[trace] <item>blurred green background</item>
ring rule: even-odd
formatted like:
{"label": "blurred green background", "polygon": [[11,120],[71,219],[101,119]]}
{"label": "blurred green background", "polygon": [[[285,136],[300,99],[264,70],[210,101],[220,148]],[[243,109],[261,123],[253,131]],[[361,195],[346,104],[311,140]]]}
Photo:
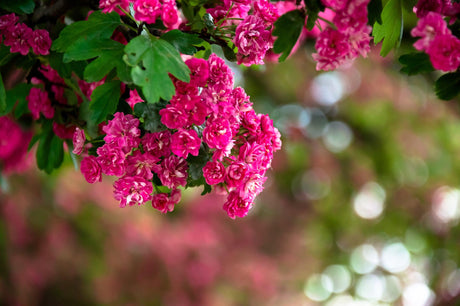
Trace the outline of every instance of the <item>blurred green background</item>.
{"label": "blurred green background", "polygon": [[430,76],[405,77],[399,73],[399,66],[392,57],[381,59],[376,48],[367,59],[358,61],[351,67],[332,72],[315,72],[311,46],[307,46],[283,64],[270,63],[256,69],[235,70],[237,83],[245,88],[258,112],[270,114],[283,136],[283,148],[276,155],[264,190],[250,214],[245,219],[231,220],[222,209],[223,199],[216,195],[200,196],[201,190],[186,190],[182,200],[174,212],[163,215],[149,206],[120,209],[112,196],[112,182],[106,177],[102,183],[89,185],[68,159],[65,167],[50,176],[31,169],[20,175],[8,175],[0,195],[0,300],[2,305],[198,305],[202,306],[247,305],[460,305],[459,233],[460,203],[460,111],[456,102],[441,102],[434,98]]}

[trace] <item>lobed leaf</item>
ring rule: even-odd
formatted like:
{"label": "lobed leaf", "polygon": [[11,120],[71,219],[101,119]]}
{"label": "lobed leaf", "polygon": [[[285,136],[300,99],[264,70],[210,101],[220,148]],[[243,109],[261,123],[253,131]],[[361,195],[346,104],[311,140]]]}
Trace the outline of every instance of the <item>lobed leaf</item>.
{"label": "lobed leaf", "polygon": [[274,44],[273,51],[276,53],[282,53],[279,59],[279,63],[280,62],[284,61],[289,55],[292,49],[296,43],[299,37],[305,21],[305,17],[300,10],[294,10],[288,12],[280,17],[274,24],[274,29],[272,35],[278,37]]}
{"label": "lobed leaf", "polygon": [[39,139],[39,143],[36,154],[37,164],[38,168],[45,171],[46,173],[50,174],[54,169],[59,168],[63,161],[64,153],[63,144],[63,140],[58,137],[54,133],[52,129],[52,121],[46,121],[43,127],[43,131]]}
{"label": "lobed leaf", "polygon": [[93,92],[91,96],[91,100],[89,108],[91,112],[90,120],[97,124],[98,124],[105,120],[108,115],[114,113],[117,107],[120,96],[120,90],[121,82],[116,80],[114,81],[107,82],[97,87]]}
{"label": "lobed leaf", "polygon": [[374,36],[374,40],[375,44],[376,44],[383,40],[382,46],[380,54],[383,57],[387,55],[393,48],[398,47],[402,38],[403,28],[402,7],[401,0],[390,0],[384,7],[381,15],[382,23],[375,22],[374,25],[372,35]]}
{"label": "lobed leaf", "polygon": [[164,34],[161,39],[165,40],[175,47],[180,53],[191,55],[195,54],[197,51],[196,47],[204,42],[204,39],[199,38],[197,34],[193,34],[185,33],[179,30],[173,30]]}
{"label": "lobed leaf", "polygon": [[413,53],[407,54],[400,56],[399,61],[403,66],[400,71],[409,75],[412,75],[434,71],[434,69],[432,65],[428,55],[422,52],[415,52]]}
{"label": "lobed leaf", "polygon": [[2,0],[0,3],[0,8],[4,9],[5,10],[19,14],[30,14],[34,11],[35,7],[35,3],[34,0]]}

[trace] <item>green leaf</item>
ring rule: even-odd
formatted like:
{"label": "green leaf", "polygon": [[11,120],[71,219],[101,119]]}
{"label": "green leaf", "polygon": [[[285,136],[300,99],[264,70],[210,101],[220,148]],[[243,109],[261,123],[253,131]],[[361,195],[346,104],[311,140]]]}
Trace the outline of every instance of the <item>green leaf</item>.
{"label": "green leaf", "polygon": [[10,47],[6,46],[2,44],[1,46],[0,44],[0,67],[7,64],[14,58],[20,55],[17,54],[19,53],[11,53],[10,51]]}
{"label": "green leaf", "polygon": [[136,116],[140,118],[143,123],[144,129],[149,132],[156,132],[161,131],[167,129],[161,122],[161,117],[159,111],[165,107],[166,103],[159,102],[154,104],[144,103],[137,103],[134,107],[134,112]]}
{"label": "green leaf", "polygon": [[409,75],[412,75],[434,71],[434,69],[432,65],[428,55],[422,52],[415,52],[413,53],[407,54],[400,56],[399,61],[403,66],[400,71]]}
{"label": "green leaf", "polygon": [[118,81],[110,81],[112,82],[107,82],[97,87],[93,92],[91,96],[90,108],[91,114],[90,120],[97,124],[105,120],[108,115],[114,113],[117,107],[118,102],[120,97],[120,87],[121,83]]}
{"label": "green leaf", "polygon": [[114,42],[117,44],[111,44],[112,48],[106,50],[100,53],[98,58],[92,61],[85,69],[84,73],[84,77],[85,81],[90,82],[94,82],[99,81],[111,71],[116,67],[119,76],[122,81],[130,82],[130,77],[125,75],[127,74],[123,72],[126,70],[126,64],[123,60],[124,50],[124,45],[118,42]]}
{"label": "green leaf", "polygon": [[305,18],[304,14],[299,10],[293,10],[281,16],[274,24],[275,28],[272,34],[278,37],[275,42],[273,49],[275,53],[282,53],[279,59],[279,63],[280,62],[284,61],[289,55],[292,49],[296,43],[299,37],[304,24]]}
{"label": "green leaf", "polygon": [[0,74],[0,115],[4,114],[7,108],[6,98],[6,94],[4,85],[1,73]]}
{"label": "green leaf", "polygon": [[6,92],[6,106],[5,113],[10,113],[16,105],[14,112],[15,119],[21,117],[28,109],[26,97],[27,97],[32,87],[33,86],[29,84],[21,83]]}
{"label": "green leaf", "polygon": [[375,22],[372,34],[374,36],[374,40],[375,44],[376,44],[383,40],[382,46],[381,50],[380,55],[384,57],[394,48],[399,46],[402,37],[403,27],[401,0],[390,0],[384,7],[381,15],[382,19],[382,24]]}
{"label": "green leaf", "polygon": [[[236,57],[236,53],[235,49],[227,44],[228,45],[223,45],[221,46],[223,53],[225,57],[228,61],[234,62],[238,59]],[[234,44],[232,43],[231,43],[232,45]]]}
{"label": "green leaf", "polygon": [[[106,44],[112,35],[115,28],[121,25],[119,14],[113,12],[109,14],[105,14],[99,11],[95,11],[89,16],[88,20],[76,22],[64,28],[57,39],[52,43],[52,50],[64,53],[70,52],[64,56],[64,61],[66,61],[86,59],[98,56],[97,50],[105,50],[103,45]],[[85,50],[85,48],[89,48],[89,50]]]}
{"label": "green leaf", "polygon": [[5,10],[19,14],[30,14],[34,11],[35,5],[35,4],[34,0],[2,0],[0,3],[0,8],[4,9]]}
{"label": "green leaf", "polygon": [[126,63],[132,67],[131,74],[134,84],[140,86],[144,95],[149,103],[156,103],[162,98],[165,100],[170,100],[175,92],[174,86],[169,74],[171,74],[180,80],[190,82],[190,71],[181,58],[179,53],[171,44],[164,40],[142,36],[138,36],[130,41],[126,46],[124,59]]}
{"label": "green leaf", "polygon": [[450,73],[445,74],[438,79],[435,84],[435,90],[437,97],[443,100],[450,100],[454,98],[460,94],[460,72],[456,72]]}
{"label": "green leaf", "polygon": [[197,36],[199,35],[193,34],[185,33],[179,30],[173,30],[164,34],[161,39],[165,40],[175,47],[180,53],[191,55],[195,54],[197,51],[196,47],[205,41]]}
{"label": "green leaf", "polygon": [[402,0],[402,4],[404,9],[408,12],[413,14],[413,9],[416,4],[417,4],[418,0]]}
{"label": "green leaf", "polygon": [[46,173],[50,174],[54,169],[59,168],[63,161],[64,153],[63,144],[63,140],[56,136],[52,130],[52,121],[47,121],[43,126],[43,131],[40,137],[38,146],[36,154],[37,164],[38,168],[45,171]]}
{"label": "green leaf", "polygon": [[382,4],[382,0],[371,0],[368,5],[368,22],[371,26],[372,25],[377,22],[377,23],[382,24],[382,20],[381,15],[383,8]]}
{"label": "green leaf", "polygon": [[64,63],[63,58],[63,53],[51,52],[48,58],[50,66],[58,72],[60,77],[70,79],[72,75],[72,73],[76,73],[79,77],[83,77],[83,71],[86,65],[86,62],[80,61],[76,61],[68,63]]}
{"label": "green leaf", "polygon": [[320,11],[324,11],[325,7],[324,6],[320,0],[304,0],[307,10],[307,15],[308,15],[307,19],[307,23],[306,25],[308,30],[312,30],[314,27]]}

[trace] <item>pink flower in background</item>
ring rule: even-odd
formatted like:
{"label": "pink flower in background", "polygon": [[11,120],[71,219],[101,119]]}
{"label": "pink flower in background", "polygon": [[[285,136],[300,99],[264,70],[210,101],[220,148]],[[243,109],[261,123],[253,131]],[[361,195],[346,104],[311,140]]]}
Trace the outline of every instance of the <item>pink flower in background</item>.
{"label": "pink flower in background", "polygon": [[120,147],[109,143],[107,143],[97,149],[97,155],[98,153],[97,162],[101,165],[102,171],[105,175],[123,176],[125,172],[125,154]]}
{"label": "pink flower in background", "polygon": [[147,152],[143,154],[140,150],[135,150],[131,156],[128,156],[125,163],[126,167],[126,176],[139,176],[151,181],[153,177],[153,171],[155,172],[159,170],[159,165],[157,165],[157,161],[158,163],[160,159]]}
{"label": "pink flower in background", "polygon": [[47,55],[49,54],[49,50],[51,46],[51,40],[48,31],[41,29],[33,31],[30,41],[29,42],[29,43],[32,47],[33,52],[38,55]]}
{"label": "pink flower in background", "polygon": [[266,51],[272,47],[273,43],[271,32],[265,29],[265,24],[264,20],[254,15],[250,15],[243,20],[237,27],[236,29],[234,42],[238,49],[237,57],[238,61],[238,64],[243,64],[248,66],[254,64],[264,64],[263,60],[265,56]]}
{"label": "pink flower in background", "polygon": [[312,54],[314,60],[317,61],[316,70],[332,70],[344,64],[348,61],[348,56],[351,50],[350,46],[348,42],[348,37],[344,34],[336,30],[330,29],[332,28],[328,28],[321,32],[315,44],[315,48],[317,51],[317,53]]}
{"label": "pink flower in background", "polygon": [[229,187],[236,187],[240,185],[244,182],[245,179],[249,169],[247,164],[243,162],[237,161],[229,165],[227,168],[226,174],[225,181]]}
{"label": "pink flower in background", "polygon": [[25,98],[28,102],[28,107],[32,114],[33,119],[37,121],[40,117],[40,113],[44,115],[48,119],[53,118],[54,114],[54,109],[51,105],[51,102],[48,96],[47,92],[39,88],[33,87],[30,91],[28,96]]}
{"label": "pink flower in background", "polygon": [[114,189],[114,196],[116,200],[120,201],[120,207],[131,206],[136,205],[140,205],[144,204],[152,198],[153,187],[151,182],[141,177],[137,176],[131,177],[132,176],[127,176],[117,180],[113,185]]}
{"label": "pink flower in background", "polygon": [[115,11],[121,15],[121,11],[117,8],[118,5],[125,10],[127,10],[129,6],[130,1],[126,0],[100,0],[99,2],[99,6],[102,10],[103,13],[109,13],[113,11]]}
{"label": "pink flower in background", "polygon": [[161,169],[159,169],[157,173],[163,185],[171,189],[177,188],[179,186],[185,186],[187,182],[188,172],[187,174],[188,166],[187,161],[183,158],[175,155],[171,155],[164,159],[161,163]]}
{"label": "pink flower in background", "polygon": [[8,31],[19,21],[19,17],[17,16],[13,13],[5,15],[1,16],[0,17],[0,35],[4,34]]}
{"label": "pink flower in background", "polygon": [[33,33],[32,29],[30,29],[27,25],[20,23],[22,24],[17,24],[9,28],[9,31],[5,32],[5,37],[4,44],[11,47],[10,50],[11,53],[19,52],[22,55],[28,55],[30,48],[30,41],[32,37]]}
{"label": "pink flower in background", "polygon": [[152,200],[152,207],[158,210],[163,213],[165,213],[173,211],[174,209],[175,204],[179,203],[181,198],[181,191],[178,189],[174,189],[171,193],[170,195],[166,193],[162,193],[154,194]]}
{"label": "pink flower in background", "polygon": [[150,153],[154,156],[158,157],[162,157],[169,156],[171,151],[170,147],[171,135],[170,130],[163,131],[154,133],[146,133],[142,139],[142,144],[145,151]]}
{"label": "pink flower in background", "polygon": [[446,34],[448,35],[436,35],[426,52],[429,56],[434,68],[439,70],[446,71],[454,71],[459,67],[460,63],[460,40],[456,37],[452,35]]}
{"label": "pink flower in background", "polygon": [[79,86],[83,94],[90,100],[91,100],[91,96],[94,90],[99,86],[105,83],[105,78],[101,80],[101,81],[89,83],[83,80],[79,80],[78,83]]}
{"label": "pink flower in background", "polygon": [[145,101],[139,96],[139,95],[136,89],[132,90],[130,90],[130,96],[126,101],[133,110],[135,105],[135,104],[140,103]]}
{"label": "pink flower in background", "polygon": [[227,213],[230,218],[234,219],[237,217],[241,217],[239,218],[245,217],[248,213],[248,212],[253,205],[253,201],[248,201],[240,197],[236,191],[234,191],[229,194],[226,202],[224,203],[223,208]]}
{"label": "pink flower in background", "polygon": [[53,123],[53,131],[59,138],[64,139],[72,139],[74,134],[75,130],[76,127],[72,125],[68,126],[54,122]]}
{"label": "pink flower in background", "polygon": [[321,1],[325,6],[333,9],[338,11],[339,10],[343,10],[349,1],[350,0],[321,0]]}
{"label": "pink flower in background", "polygon": [[103,127],[103,131],[107,134],[104,138],[104,141],[109,144],[113,143],[115,145],[122,149],[126,153],[127,153],[138,146],[140,142],[140,131],[138,127],[139,125],[139,120],[130,114],[126,115],[120,112],[116,112],[112,120],[109,120],[107,125]]}
{"label": "pink flower in background", "polygon": [[174,29],[178,28],[178,26],[181,20],[180,19],[178,10],[176,6],[175,1],[164,1],[163,4],[161,11],[161,18],[163,22],[164,25],[169,29]]}
{"label": "pink flower in background", "polygon": [[221,183],[224,181],[226,171],[224,166],[221,162],[215,161],[211,161],[206,163],[206,164],[203,168],[203,175],[206,181],[209,185],[213,185]]}
{"label": "pink flower in background", "polygon": [[136,0],[134,3],[134,9],[135,13],[134,16],[136,20],[145,22],[151,24],[155,23],[157,18],[161,15],[161,3],[157,0]]}
{"label": "pink flower in background", "polygon": [[15,152],[16,148],[20,145],[22,135],[21,130],[17,124],[9,118],[5,116],[0,116],[0,160],[8,157]]}
{"label": "pink flower in background", "polygon": [[254,15],[260,18],[265,22],[267,26],[273,25],[274,22],[278,19],[280,15],[276,6],[268,0],[260,0],[258,1],[254,1],[253,5],[254,7]]}
{"label": "pink flower in background", "polygon": [[452,33],[448,28],[446,23],[440,14],[432,12],[429,12],[427,15],[419,20],[416,27],[411,30],[411,35],[414,37],[422,37],[413,44],[416,50],[422,51],[426,51],[432,43],[436,35],[448,35]]}
{"label": "pink flower in background", "polygon": [[415,5],[414,10],[418,18],[422,18],[428,15],[430,12],[441,13],[443,8],[443,4],[441,0],[419,0],[417,4]]}
{"label": "pink flower in background", "polygon": [[179,129],[176,133],[172,134],[171,141],[171,151],[178,156],[186,159],[189,153],[192,155],[197,156],[199,152],[199,149],[201,144],[201,140],[198,136],[197,132],[194,130],[189,130]]}
{"label": "pink flower in background", "polygon": [[100,182],[102,181],[101,171],[101,167],[96,157],[91,155],[86,157],[81,161],[81,165],[80,167],[81,171],[85,178],[87,182],[91,183]]}
{"label": "pink flower in background", "polygon": [[83,151],[86,139],[85,133],[83,129],[81,129],[78,127],[76,127],[72,138],[73,140],[73,150],[72,152],[77,155],[80,155]]}

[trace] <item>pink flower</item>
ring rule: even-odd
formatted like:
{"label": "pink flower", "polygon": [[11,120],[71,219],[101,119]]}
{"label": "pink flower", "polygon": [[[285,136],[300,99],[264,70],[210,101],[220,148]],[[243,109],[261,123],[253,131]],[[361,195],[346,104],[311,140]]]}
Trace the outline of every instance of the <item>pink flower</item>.
{"label": "pink flower", "polygon": [[225,181],[229,187],[236,187],[242,184],[244,181],[248,172],[248,166],[245,162],[236,161],[229,165],[227,168],[226,174]]}
{"label": "pink flower", "polygon": [[187,182],[188,172],[187,174],[188,165],[185,159],[175,155],[171,155],[164,159],[161,163],[161,169],[157,170],[158,177],[159,177],[163,185],[171,189],[177,188],[179,186],[185,186]]}
{"label": "pink flower", "polygon": [[335,10],[343,10],[347,4],[348,2],[348,0],[321,0],[322,3],[327,7],[331,8]]}
{"label": "pink flower", "polygon": [[265,56],[266,51],[271,48],[273,44],[271,34],[271,32],[265,29],[265,25],[264,20],[251,14],[243,20],[237,27],[235,33],[235,38],[234,42],[238,49],[237,57],[238,61],[238,64],[243,64],[248,66],[254,64],[264,64],[263,60]]}
{"label": "pink flower", "polygon": [[0,162],[2,166],[1,172],[5,175],[13,173],[18,173],[27,170],[31,166],[32,156],[28,150],[29,143],[32,137],[32,132],[23,132],[19,125],[6,116],[0,117]]}
{"label": "pink flower", "polygon": [[316,42],[315,46],[317,53],[312,54],[313,58],[317,63],[316,70],[332,70],[348,62],[348,57],[347,57],[351,50],[350,46],[348,42],[348,37],[344,34],[336,30],[329,28],[321,32]]}
{"label": "pink flower", "polygon": [[86,157],[81,161],[81,167],[80,165],[81,172],[84,176],[87,182],[92,183],[99,182],[102,180],[101,171],[101,167],[96,157],[91,155]]}
{"label": "pink flower", "polygon": [[243,198],[239,197],[238,193],[234,191],[235,192],[230,192],[226,202],[224,203],[223,208],[227,213],[230,218],[235,219],[235,217],[245,217],[248,213],[249,209],[253,206],[253,202],[251,201],[244,200]]}
{"label": "pink flower", "polygon": [[460,41],[457,37],[447,34],[449,35],[437,35],[433,40],[430,46],[426,51],[429,56],[434,68],[439,70],[446,71],[454,71],[459,67],[460,63]]}
{"label": "pink flower", "polygon": [[125,172],[125,154],[120,147],[116,146],[112,144],[107,143],[97,149],[97,153],[98,155],[97,160],[101,167],[104,174],[108,175],[119,176],[123,176]]}
{"label": "pink flower", "polygon": [[120,207],[124,207],[127,205],[132,206],[137,204],[140,205],[144,204],[152,198],[153,187],[152,183],[141,177],[137,176],[131,177],[132,176],[127,176],[117,180],[114,184],[114,196],[116,200],[120,201]]}
{"label": "pink flower", "polygon": [[64,139],[72,139],[74,134],[75,130],[76,127],[72,125],[68,126],[54,122],[53,123],[53,131],[59,138]]}
{"label": "pink flower", "polygon": [[28,107],[32,114],[33,119],[38,120],[40,117],[41,112],[45,117],[45,118],[49,119],[53,118],[54,114],[54,108],[52,108],[50,99],[47,92],[39,88],[33,87],[30,91],[28,96],[25,98],[28,102]]}
{"label": "pink flower", "polygon": [[159,113],[161,117],[161,121],[164,125],[170,129],[174,129],[183,128],[187,126],[188,125],[187,114],[182,110],[170,104],[168,104],[165,108],[160,110]]}
{"label": "pink flower", "polygon": [[202,87],[206,86],[207,81],[209,77],[209,65],[207,61],[203,59],[196,58],[192,58],[185,61],[185,64],[189,67],[191,72],[190,77],[190,79],[191,77],[190,84],[196,85],[194,86]]}
{"label": "pink flower", "polygon": [[77,155],[80,155],[83,151],[86,139],[85,133],[84,130],[77,127],[76,128],[72,138],[73,140],[73,150],[72,152]]}
{"label": "pink flower", "polygon": [[274,22],[278,19],[280,15],[276,6],[269,1],[267,0],[262,0],[258,1],[254,1],[254,15],[262,19],[263,19],[267,26],[268,25],[273,25]]}
{"label": "pink flower", "polygon": [[414,11],[416,14],[418,18],[422,18],[426,16],[431,12],[439,13],[443,12],[442,11],[443,6],[441,0],[419,0],[415,7],[414,6]]}
{"label": "pink flower", "polygon": [[112,143],[119,147],[126,153],[139,146],[140,140],[140,131],[138,127],[139,125],[139,120],[130,114],[126,115],[120,112],[114,113],[114,118],[109,121],[107,125],[103,127],[103,131],[107,134],[104,138],[105,143]]}
{"label": "pink flower", "polygon": [[256,135],[259,133],[260,129],[260,118],[255,112],[253,109],[250,110],[242,113],[242,126],[249,131],[252,135]]}
{"label": "pink flower", "polygon": [[11,47],[10,50],[11,53],[19,52],[22,55],[27,55],[31,46],[29,43],[32,37],[33,31],[27,25],[20,23],[22,24],[17,24],[9,28],[9,31],[5,33],[5,37],[4,44]]}
{"label": "pink flower", "polygon": [[153,177],[153,173],[152,171],[156,172],[161,168],[156,164],[160,159],[156,157],[147,152],[142,154],[139,150],[133,152],[132,156],[128,156],[125,163],[126,167],[126,175],[131,176],[139,176],[151,181]]}
{"label": "pink flower", "polygon": [[173,29],[177,28],[180,22],[179,13],[175,4],[175,0],[170,2],[164,2],[163,6],[161,10],[161,18],[163,22],[164,25],[169,29]]}
{"label": "pink flower", "polygon": [[22,135],[22,131],[16,123],[9,118],[5,116],[0,116],[0,159],[6,158],[13,154],[16,149],[20,144]]}
{"label": "pink flower", "polygon": [[113,11],[115,11],[121,15],[121,11],[117,8],[118,5],[125,10],[127,10],[129,6],[129,1],[127,0],[100,0],[99,2],[99,6],[102,10],[103,13],[109,13]]}
{"label": "pink flower", "polygon": [[156,19],[161,15],[161,3],[157,0],[136,0],[134,3],[135,19],[139,21],[143,21],[149,24],[151,24],[155,23]]}
{"label": "pink flower", "polygon": [[416,27],[412,29],[411,34],[414,37],[422,37],[413,44],[416,50],[422,51],[426,51],[432,43],[436,35],[448,35],[452,33],[448,28],[446,23],[440,14],[432,12],[429,12],[427,15],[419,20]]}
{"label": "pink flower", "polygon": [[210,120],[208,119],[205,129],[203,131],[203,141],[211,148],[223,149],[229,144],[232,138],[232,131],[228,120],[221,118],[220,119],[216,118],[217,119]]}
{"label": "pink flower", "polygon": [[171,193],[170,195],[166,193],[162,193],[154,194],[153,198],[152,199],[152,207],[158,210],[163,213],[165,213],[173,211],[174,209],[175,204],[179,203],[181,198],[181,193],[179,189],[174,189]]}
{"label": "pink flower", "polygon": [[250,202],[254,201],[255,197],[263,191],[263,185],[265,182],[267,178],[260,173],[252,173],[237,189],[240,198]]}
{"label": "pink flower", "polygon": [[11,28],[19,21],[19,17],[17,16],[13,13],[10,14],[1,16],[0,17],[0,35],[5,34]]}
{"label": "pink flower", "polygon": [[153,133],[146,133],[142,139],[142,144],[145,151],[150,153],[154,156],[159,157],[169,156],[171,151],[170,146],[171,134],[169,130]]}
{"label": "pink flower", "polygon": [[105,80],[105,78],[101,80],[101,81],[89,83],[83,80],[79,80],[78,83],[78,84],[83,94],[90,100],[91,100],[91,96],[94,89],[103,84],[104,84]]}
{"label": "pink flower", "polygon": [[133,110],[135,105],[135,104],[140,103],[145,101],[139,96],[139,95],[136,89],[132,90],[130,90],[130,96],[126,101]]}
{"label": "pink flower", "polygon": [[214,53],[210,55],[208,60],[209,66],[209,73],[208,86],[213,89],[217,87],[218,88],[220,87],[232,89],[234,80],[233,79],[233,74],[231,70],[225,63],[226,62]]}
{"label": "pink flower", "polygon": [[226,171],[224,166],[221,162],[215,161],[211,161],[206,163],[206,164],[203,168],[203,175],[206,181],[209,185],[215,185],[220,183],[224,181]]}
{"label": "pink flower", "polygon": [[196,156],[198,155],[201,143],[201,140],[198,136],[197,132],[194,130],[189,130],[179,129],[176,133],[172,134],[171,141],[171,151],[178,156],[183,158],[187,158],[188,154]]}
{"label": "pink flower", "polygon": [[51,46],[51,40],[48,31],[42,29],[38,29],[38,30],[33,31],[31,38],[29,42],[30,46],[32,46],[33,52],[38,55],[47,55],[49,54],[49,50]]}

